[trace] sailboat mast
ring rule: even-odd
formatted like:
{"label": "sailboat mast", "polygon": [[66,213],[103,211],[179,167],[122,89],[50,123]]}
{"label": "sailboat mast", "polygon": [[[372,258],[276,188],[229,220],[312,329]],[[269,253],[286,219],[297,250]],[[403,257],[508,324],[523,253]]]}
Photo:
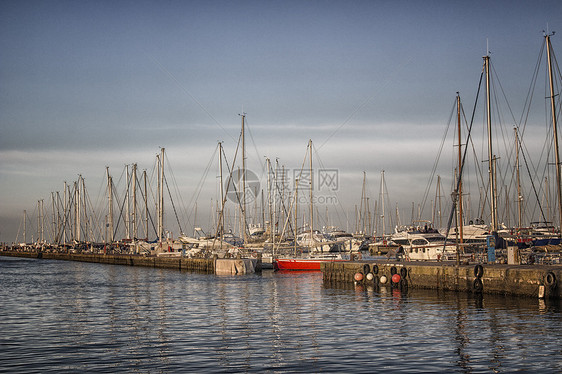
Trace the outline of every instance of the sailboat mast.
{"label": "sailboat mast", "polygon": [[300,179],[296,178],[295,183],[295,196],[294,225],[294,254],[296,257],[297,251],[297,245],[298,225],[298,186],[299,180]]}
{"label": "sailboat mast", "polygon": [[497,217],[497,211],[496,190],[495,186],[494,159],[492,144],[491,112],[490,85],[490,80],[489,55],[483,56],[486,76],[486,107],[488,139],[488,152],[489,174],[490,189],[491,221],[492,231],[494,232],[498,230]]}
{"label": "sailboat mast", "polygon": [[80,218],[80,214],[81,216],[80,209],[80,197],[79,180],[78,182],[74,182],[75,204],[75,235],[74,239],[79,242],[80,242],[80,225],[81,227]]}
{"label": "sailboat mast", "polygon": [[63,227],[63,243],[67,244],[66,243],[66,229],[67,219],[70,213],[69,212],[67,213],[68,206],[67,189],[68,191],[67,183],[65,180],[64,185],[64,197],[63,195],[64,201],[63,208],[64,212]]}
{"label": "sailboat mast", "polygon": [[145,214],[145,237],[148,242],[148,229],[149,231],[148,224],[148,206],[147,187],[147,175],[146,170],[147,169],[143,170],[144,192],[144,196]]}
{"label": "sailboat mast", "polygon": [[462,149],[461,130],[461,115],[460,100],[460,96],[457,92],[457,105],[458,139],[458,170],[459,174],[458,191],[458,199],[457,199],[459,219],[458,218],[459,236],[459,242],[462,246],[463,242],[463,210],[462,187],[462,178],[460,173],[462,166],[462,154],[461,147]]}
{"label": "sailboat mast", "polygon": [[138,236],[137,224],[137,201],[136,192],[137,188],[136,184],[137,178],[137,165],[135,162],[132,166],[132,204],[133,202],[132,211],[132,231],[133,239],[135,239],[135,241]]}
{"label": "sailboat mast", "polygon": [[221,216],[219,217],[220,221],[220,230],[219,234],[220,242],[220,248],[222,249],[223,238],[224,232],[224,223],[223,219],[222,214],[224,214],[224,207],[225,203],[224,194],[223,175],[222,164],[222,156],[223,152],[222,147],[222,142],[219,142],[219,162],[220,184],[221,206]]}
{"label": "sailboat mast", "polygon": [[241,113],[242,121],[242,134],[241,138],[242,146],[242,204],[243,239],[244,245],[247,243],[247,238],[246,229],[247,225],[246,216],[246,170],[245,139],[245,113]]}
{"label": "sailboat mast", "polygon": [[24,224],[23,225],[23,236],[24,240],[23,241],[25,245],[27,242],[26,236],[27,224],[27,215],[26,210],[24,210],[23,215]]}
{"label": "sailboat mast", "polygon": [[268,210],[269,228],[271,239],[271,243],[274,243],[274,233],[273,228],[274,224],[273,220],[272,201],[272,183],[271,179],[272,175],[271,162],[269,158],[266,158],[268,174],[267,173],[268,178],[267,178],[268,200]]}
{"label": "sailboat mast", "polygon": [[385,206],[384,201],[385,197],[384,186],[385,185],[384,180],[384,171],[385,170],[381,171],[381,208],[382,228],[382,238],[384,241],[386,229],[385,224]]}
{"label": "sailboat mast", "polygon": [[[553,128],[553,133],[555,152],[555,161],[556,169],[557,185],[558,203],[559,221],[559,225],[562,226],[562,191],[560,163],[559,146],[558,142],[557,127],[557,123],[555,103],[555,98],[553,80],[552,66],[551,53],[552,48],[550,40],[550,35],[546,34],[545,36],[546,42],[548,65],[549,78],[550,94],[550,98],[552,118]],[[562,229],[561,234],[562,236]]]}
{"label": "sailboat mast", "polygon": [[126,208],[125,221],[126,235],[126,239],[130,239],[130,223],[131,225],[130,218],[130,186],[131,182],[130,179],[131,177],[129,171],[129,165],[126,165],[126,179],[127,183],[126,196]]}
{"label": "sailboat mast", "polygon": [[161,154],[158,158],[159,174],[159,183],[158,188],[159,186],[158,207],[158,238],[161,244],[163,237],[163,225],[164,203],[164,156],[165,148],[161,148]]}
{"label": "sailboat mast", "polygon": [[519,156],[519,144],[518,133],[517,128],[514,128],[515,133],[516,149],[516,167],[517,189],[517,196],[518,218],[518,228],[522,228],[522,199],[520,179]]}
{"label": "sailboat mast", "polygon": [[113,221],[113,205],[112,194],[113,196],[112,187],[112,178],[109,173],[109,167],[106,167],[108,188],[108,223],[109,235],[107,239],[108,242],[111,243],[115,240],[113,236],[114,232]]}
{"label": "sailboat mast", "polygon": [[312,245],[313,237],[313,227],[314,223],[313,218],[314,218],[313,213],[313,179],[312,158],[312,141],[313,140],[309,139],[310,165],[309,181],[310,191],[310,235],[311,243]]}

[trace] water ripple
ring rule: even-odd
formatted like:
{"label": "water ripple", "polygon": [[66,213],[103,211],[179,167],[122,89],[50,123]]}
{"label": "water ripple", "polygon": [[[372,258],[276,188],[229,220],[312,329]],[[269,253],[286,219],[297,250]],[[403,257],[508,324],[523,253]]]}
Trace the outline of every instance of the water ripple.
{"label": "water ripple", "polygon": [[0,372],[163,372],[261,372],[284,373],[325,372],[457,372],[461,373],[529,371],[562,372],[560,318],[561,304],[545,301],[486,296],[480,300],[466,294],[414,290],[407,294],[366,288],[339,288],[324,286],[320,273],[272,273],[234,277],[180,272],[172,270],[44,260],[0,258],[0,295],[3,303],[0,311]]}

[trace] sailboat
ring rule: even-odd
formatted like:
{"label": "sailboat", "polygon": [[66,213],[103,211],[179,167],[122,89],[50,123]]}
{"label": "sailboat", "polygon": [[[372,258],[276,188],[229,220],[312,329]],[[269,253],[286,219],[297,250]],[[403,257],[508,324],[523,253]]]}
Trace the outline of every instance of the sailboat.
{"label": "sailboat", "polygon": [[[310,194],[310,223],[301,233],[297,232],[298,223],[297,219],[298,215],[298,196],[299,178],[303,184],[304,180],[299,177],[304,176],[302,168],[301,173],[295,182],[295,192],[291,209],[293,213],[294,225],[294,241],[293,253],[290,255],[278,255],[273,261],[274,269],[279,270],[308,270],[319,271],[322,262],[348,261],[350,258],[338,250],[337,240],[330,240],[329,237],[314,229],[314,223],[312,167],[312,139],[308,143],[309,165],[308,186]],[[290,217],[287,216],[286,227]]]}

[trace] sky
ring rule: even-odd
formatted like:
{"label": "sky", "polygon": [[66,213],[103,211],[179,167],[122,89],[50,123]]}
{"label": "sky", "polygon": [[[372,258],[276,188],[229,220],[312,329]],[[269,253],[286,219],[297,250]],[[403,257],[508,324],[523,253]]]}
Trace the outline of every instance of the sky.
{"label": "sky", "polygon": [[[474,104],[484,56],[488,51],[515,118],[520,119],[542,43],[544,30],[562,32],[562,1],[145,1],[4,1],[0,4],[0,242],[14,242],[21,231],[23,209],[28,212],[30,222],[36,222],[37,201],[43,198],[48,208],[52,193],[84,176],[91,199],[102,205],[107,166],[116,181],[128,164],[137,163],[140,170],[152,171],[161,146],[165,148],[167,161],[190,221],[184,226],[209,226],[212,199],[217,199],[217,162],[211,160],[220,140],[231,163],[240,133],[241,113],[246,113],[247,166],[261,177],[266,156],[291,170],[300,169],[309,139],[313,140],[315,168],[337,170],[337,208],[329,207],[339,218],[337,224],[351,230],[355,206],[360,204],[365,171],[371,204],[380,197],[380,180],[383,169],[389,202],[409,218],[412,203],[422,201],[458,91],[468,114]],[[531,150],[543,148],[544,112],[530,113],[526,144]],[[451,157],[440,163],[438,174],[451,180]],[[559,35],[551,37],[554,50],[562,50]],[[453,139],[443,152],[453,153]]]}

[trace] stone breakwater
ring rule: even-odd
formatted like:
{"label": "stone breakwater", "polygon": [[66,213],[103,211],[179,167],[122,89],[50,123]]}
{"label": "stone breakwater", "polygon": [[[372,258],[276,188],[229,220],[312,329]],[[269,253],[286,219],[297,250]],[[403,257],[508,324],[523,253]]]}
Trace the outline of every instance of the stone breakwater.
{"label": "stone breakwater", "polygon": [[0,255],[4,256],[59,260],[76,261],[107,264],[117,265],[138,266],[173,269],[184,271],[194,271],[208,273],[216,273],[218,269],[220,274],[241,274],[252,273],[261,269],[261,263],[259,259],[227,259],[205,258],[167,257],[154,257],[138,255],[116,254],[90,254],[47,252],[31,252],[1,251]]}
{"label": "stone breakwater", "polygon": [[321,265],[324,282],[333,283],[348,283],[363,284],[367,286],[388,287],[403,290],[413,288],[436,289],[477,293],[487,293],[531,297],[560,299],[562,295],[562,265],[511,265],[495,264],[457,265],[451,263],[410,262],[358,261],[356,262],[326,262]]}

